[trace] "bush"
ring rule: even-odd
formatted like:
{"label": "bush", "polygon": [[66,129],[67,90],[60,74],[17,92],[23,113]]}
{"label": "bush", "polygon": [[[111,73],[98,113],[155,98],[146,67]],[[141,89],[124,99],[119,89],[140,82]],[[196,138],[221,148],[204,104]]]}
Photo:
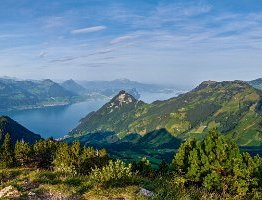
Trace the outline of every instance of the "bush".
{"label": "bush", "polygon": [[18,177],[23,171],[19,169],[1,169],[0,172],[0,185],[4,183],[5,182],[9,181]]}
{"label": "bush", "polygon": [[108,164],[108,157],[107,153],[104,149],[98,150],[95,149],[90,147],[81,147],[79,140],[78,142],[74,142],[72,146],[70,146],[66,143],[60,143],[60,144],[56,152],[54,162],[53,160],[54,169],[55,171],[72,174],[73,175],[87,175],[91,172],[92,168],[100,168]]}
{"label": "bush", "polygon": [[30,167],[31,164],[32,166],[33,156],[33,150],[31,145],[30,144],[23,141],[17,141],[15,145],[15,149],[14,151],[15,155],[15,159],[16,159],[18,165],[24,167]]}
{"label": "bush", "polygon": [[151,164],[149,160],[145,157],[143,157],[140,161],[136,162],[132,162],[132,168],[131,166],[132,172],[133,172],[137,175],[139,175],[145,177],[154,177],[155,173],[152,167],[151,168]]}
{"label": "bush", "polygon": [[113,184],[113,185],[117,183],[117,184],[122,185],[127,183],[131,180],[132,176],[131,168],[131,164],[127,165],[122,161],[120,160],[118,160],[114,162],[110,160],[108,165],[103,167],[102,169],[96,168],[92,170],[90,175],[90,179],[93,184]]}
{"label": "bush", "polygon": [[64,183],[71,186],[80,186],[82,181],[80,178],[76,177],[69,177],[65,179]]}
{"label": "bush", "polygon": [[33,147],[34,155],[34,159],[33,164],[38,168],[46,169],[50,169],[52,167],[52,163],[54,159],[55,153],[57,149],[58,146],[58,142],[57,142],[52,139],[47,139],[49,140],[44,140],[36,142]]}
{"label": "bush", "polygon": [[173,161],[176,172],[183,178],[177,178],[177,182],[184,183],[184,185],[200,185],[206,188],[210,191],[215,191],[223,193],[237,194],[243,196],[253,189],[258,187],[261,177],[260,173],[261,159],[258,155],[253,158],[247,153],[241,153],[237,145],[227,140],[215,130],[210,132],[208,136],[203,141],[189,140],[182,144],[177,153]]}
{"label": "bush", "polygon": [[36,183],[49,184],[57,184],[62,181],[59,179],[61,178],[59,173],[57,173],[50,171],[37,170],[33,172],[29,175],[30,182],[31,181]]}

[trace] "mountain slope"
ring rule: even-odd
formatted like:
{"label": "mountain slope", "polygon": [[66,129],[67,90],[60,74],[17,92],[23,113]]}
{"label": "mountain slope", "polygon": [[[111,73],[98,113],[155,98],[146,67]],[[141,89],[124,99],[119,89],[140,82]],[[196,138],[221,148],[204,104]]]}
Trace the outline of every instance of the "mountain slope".
{"label": "mountain slope", "polygon": [[80,125],[70,133],[73,134],[84,134],[88,132],[99,131],[103,130],[110,131],[119,132],[122,130],[128,130],[128,124],[133,121],[133,115],[136,108],[144,104],[142,101],[138,101],[132,96],[124,91],[120,91],[118,95],[116,96],[109,102],[96,112],[92,112],[82,119]]}
{"label": "mountain slope", "polygon": [[249,81],[247,82],[252,86],[257,89],[262,90],[262,78],[260,78],[255,80]]}
{"label": "mountain slope", "polygon": [[41,136],[30,131],[10,118],[6,116],[0,116],[0,144],[2,143],[4,139],[6,134],[9,133],[11,137],[13,143],[14,143],[18,140],[23,140],[26,142],[33,143],[42,138],[41,137]]}
{"label": "mountain slope", "polygon": [[33,105],[37,103],[38,101],[37,97],[35,95],[30,93],[23,89],[19,87],[14,84],[10,84],[6,82],[0,81],[0,110],[7,109],[5,108],[24,106],[22,105],[28,104]]}
{"label": "mountain slope", "polygon": [[66,81],[65,81],[62,83],[61,84],[62,87],[69,91],[73,93],[82,94],[86,92],[86,89],[82,86],[73,80],[71,79]]}
{"label": "mountain slope", "polygon": [[42,81],[34,81],[36,82],[30,81],[17,81],[16,84],[25,90],[26,90],[35,95],[39,98],[41,99],[54,98],[69,98],[75,95],[75,94],[67,90],[58,84],[53,81],[49,79],[46,79]]}
{"label": "mountain slope", "polygon": [[241,145],[258,145],[262,144],[262,118],[260,113],[261,107],[261,99],[262,95],[260,91],[255,89],[243,81],[231,81],[219,82],[207,81],[202,83],[195,89],[187,93],[171,99],[163,101],[157,101],[150,104],[145,103],[132,98],[132,102],[112,109],[111,105],[117,105],[118,99],[124,95],[128,98],[130,95],[122,91],[107,104],[96,112],[91,113],[81,121],[80,125],[73,130],[70,134],[85,134],[89,132],[105,130],[109,131],[113,131],[117,133],[120,138],[130,133],[138,133],[142,135],[158,129],[165,128],[172,134],[181,138],[196,137],[201,138],[207,133],[208,129],[216,127],[223,133],[232,138]]}
{"label": "mountain slope", "polygon": [[61,105],[70,103],[73,99],[77,97],[77,95],[63,88],[63,87],[49,79],[41,81],[30,81],[28,80],[22,81],[10,79],[5,79],[1,78],[0,81],[0,109],[1,111],[21,109],[40,107],[50,105]]}

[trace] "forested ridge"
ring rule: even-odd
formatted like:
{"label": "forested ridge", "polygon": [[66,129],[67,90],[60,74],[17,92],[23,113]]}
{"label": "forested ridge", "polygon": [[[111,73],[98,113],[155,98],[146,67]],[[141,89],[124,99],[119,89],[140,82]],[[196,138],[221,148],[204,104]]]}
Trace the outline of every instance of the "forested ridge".
{"label": "forested ridge", "polygon": [[261,126],[262,122],[261,107],[262,92],[243,81],[225,81],[221,82],[209,81],[205,81],[191,91],[170,99],[162,101],[156,101],[150,104],[144,102],[136,99],[131,95],[123,90],[110,101],[95,112],[90,113],[80,121],[81,123],[74,129],[70,133],[71,137],[86,136],[90,133],[100,131],[111,131],[116,133],[117,137],[123,138],[133,133],[137,133],[143,136],[157,129],[164,128],[174,136],[182,139],[195,138],[193,137],[202,138],[209,132],[207,131],[215,127],[227,137],[233,139],[238,145],[245,146],[260,146],[262,143],[262,131]]}

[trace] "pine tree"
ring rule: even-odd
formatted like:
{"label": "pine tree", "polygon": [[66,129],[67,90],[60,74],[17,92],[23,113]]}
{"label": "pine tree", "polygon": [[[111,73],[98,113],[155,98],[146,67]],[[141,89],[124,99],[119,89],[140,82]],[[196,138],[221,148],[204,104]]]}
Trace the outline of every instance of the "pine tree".
{"label": "pine tree", "polygon": [[13,167],[15,163],[14,160],[14,152],[11,140],[10,134],[7,133],[5,136],[5,138],[1,148],[1,156],[0,154],[1,158],[1,167],[6,168]]}
{"label": "pine tree", "polygon": [[71,165],[75,167],[74,168],[78,174],[80,173],[81,165],[81,156],[82,152],[81,145],[79,141],[75,141],[72,145],[70,149]]}
{"label": "pine tree", "polygon": [[17,141],[15,145],[15,149],[14,151],[16,160],[17,160],[19,165],[25,167],[30,167],[28,166],[32,165],[33,159],[33,151],[32,147],[29,143],[22,141]]}
{"label": "pine tree", "polygon": [[48,139],[46,140],[38,141],[38,142],[34,144],[33,148],[34,152],[34,166],[35,166],[39,168],[43,168],[47,169],[52,167],[52,163],[54,159],[55,155],[58,145],[58,143],[52,139]]}
{"label": "pine tree", "polygon": [[250,191],[259,184],[259,179],[261,176],[261,158],[257,156],[253,158],[247,153],[241,153],[237,145],[227,140],[216,130],[212,130],[203,141],[197,142],[194,140],[190,140],[181,145],[173,161],[174,168],[180,176],[177,180],[183,180],[183,183],[190,183],[201,184],[209,190],[214,190],[224,193],[232,193],[244,196],[249,191]]}
{"label": "pine tree", "polygon": [[55,172],[56,171],[57,171],[65,173],[69,173],[76,174],[76,171],[73,165],[72,164],[71,155],[71,151],[69,145],[66,143],[60,143],[55,155],[55,158],[53,162]]}
{"label": "pine tree", "polygon": [[173,164],[176,170],[177,171],[182,174],[185,174],[189,166],[188,159],[189,152],[196,147],[196,143],[197,143],[195,139],[190,139],[188,140],[182,144],[181,145],[178,152],[177,152],[173,161]]}
{"label": "pine tree", "polygon": [[163,176],[168,174],[169,170],[169,166],[165,160],[162,160],[158,168],[157,173],[159,176]]}

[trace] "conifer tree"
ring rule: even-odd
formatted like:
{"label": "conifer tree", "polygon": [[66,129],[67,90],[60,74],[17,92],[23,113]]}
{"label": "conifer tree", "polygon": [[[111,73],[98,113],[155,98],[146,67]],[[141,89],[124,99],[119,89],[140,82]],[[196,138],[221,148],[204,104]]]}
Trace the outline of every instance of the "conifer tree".
{"label": "conifer tree", "polygon": [[51,138],[51,139],[44,140],[36,142],[33,147],[34,153],[34,165],[40,168],[44,168],[47,169],[51,167],[55,156],[56,150],[58,146],[57,142],[55,141]]}
{"label": "conifer tree", "polygon": [[184,183],[193,183],[202,185],[210,190],[215,190],[224,193],[231,193],[238,194],[243,196],[254,187],[255,187],[259,184],[261,164],[261,158],[257,156],[253,158],[247,153],[241,153],[237,145],[227,140],[216,130],[212,130],[203,141],[188,140],[180,147],[173,161],[173,164],[177,172],[181,176],[177,179],[182,181]]}
{"label": "conifer tree", "polygon": [[15,162],[14,161],[14,152],[11,140],[10,134],[7,133],[5,136],[5,138],[1,148],[1,156],[0,154],[1,158],[1,167],[6,168],[13,167]]}
{"label": "conifer tree", "polygon": [[157,173],[159,176],[163,176],[168,174],[169,170],[169,165],[163,160],[162,160],[157,171]]}
{"label": "conifer tree", "polygon": [[76,174],[76,171],[73,165],[72,164],[70,148],[68,144],[66,143],[60,143],[55,155],[55,158],[53,162],[54,167],[55,171],[57,171],[65,173],[71,173]]}
{"label": "conifer tree", "polygon": [[30,167],[28,166],[32,165],[33,159],[33,151],[32,147],[29,143],[22,141],[17,141],[15,145],[15,149],[14,151],[16,160],[18,161],[18,164],[24,167]]}
{"label": "conifer tree", "polygon": [[82,151],[80,141],[75,141],[72,145],[70,149],[71,165],[75,167],[73,168],[77,171],[78,175],[80,173],[81,165],[81,160],[82,162],[81,157]]}

